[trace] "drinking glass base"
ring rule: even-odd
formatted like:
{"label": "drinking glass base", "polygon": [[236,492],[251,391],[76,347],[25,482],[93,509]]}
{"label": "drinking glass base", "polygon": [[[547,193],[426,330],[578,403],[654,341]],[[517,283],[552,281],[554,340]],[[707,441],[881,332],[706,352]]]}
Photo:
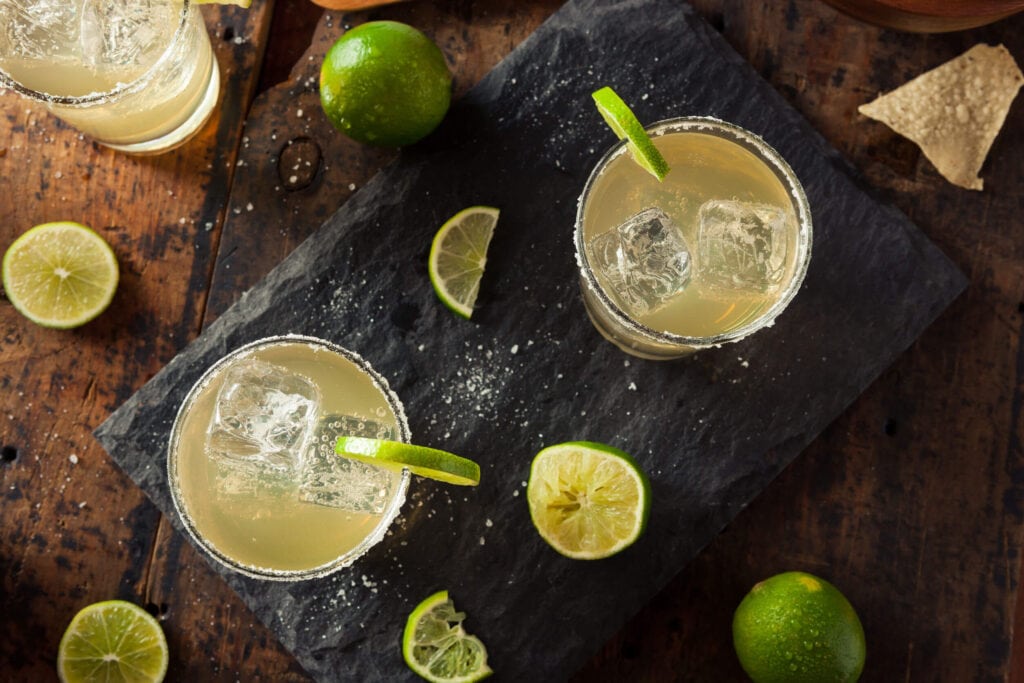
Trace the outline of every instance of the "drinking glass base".
{"label": "drinking glass base", "polygon": [[134,155],[156,155],[170,150],[184,144],[196,134],[209,119],[218,101],[220,90],[220,74],[217,62],[214,58],[212,65],[211,74],[207,88],[195,111],[179,126],[173,130],[157,138],[140,142],[127,144],[114,144],[98,141],[103,145],[115,150]]}

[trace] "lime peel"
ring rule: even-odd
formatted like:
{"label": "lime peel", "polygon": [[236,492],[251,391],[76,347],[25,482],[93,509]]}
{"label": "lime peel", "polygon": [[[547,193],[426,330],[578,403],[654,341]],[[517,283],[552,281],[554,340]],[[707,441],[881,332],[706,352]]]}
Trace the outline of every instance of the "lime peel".
{"label": "lime peel", "polygon": [[656,177],[661,182],[670,171],[668,164],[630,108],[612,88],[606,86],[591,94],[600,114],[619,139],[625,139],[629,150],[634,160],[642,167]]}
{"label": "lime peel", "polygon": [[755,584],[736,609],[732,621],[733,644],[740,663],[752,680],[760,682],[815,683],[822,681],[853,682],[859,679],[865,663],[866,649],[863,627],[853,607],[842,593],[826,580],[803,572],[783,572]]}
{"label": "lime peel", "polygon": [[559,553],[569,558],[590,560],[606,558],[619,552],[634,543],[643,533],[649,516],[651,493],[648,478],[631,457],[617,448],[596,442],[579,441],[559,444],[542,449],[533,460],[527,488],[527,499],[532,521],[540,536]]}
{"label": "lime peel", "polygon": [[416,475],[456,485],[478,485],[480,480],[480,469],[478,464],[470,460],[442,450],[395,441],[348,436],[339,438],[334,451],[339,455],[365,463],[397,471],[408,469]]}
{"label": "lime peel", "polygon": [[487,664],[487,649],[478,638],[465,632],[462,623],[466,616],[464,612],[457,612],[446,591],[439,591],[422,601],[408,617],[402,639],[403,658],[411,670],[431,683],[471,683],[484,679],[493,673]]}
{"label": "lime peel", "polygon": [[428,260],[428,272],[435,292],[444,305],[461,317],[467,319],[471,318],[486,263],[486,254],[500,214],[497,208],[485,206],[474,206],[462,210],[446,221],[434,236]]}

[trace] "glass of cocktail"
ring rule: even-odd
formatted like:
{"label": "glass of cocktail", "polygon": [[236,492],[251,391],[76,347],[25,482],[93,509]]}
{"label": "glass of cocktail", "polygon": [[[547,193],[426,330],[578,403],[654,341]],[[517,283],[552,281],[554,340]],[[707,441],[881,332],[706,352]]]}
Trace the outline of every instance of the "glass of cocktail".
{"label": "glass of cocktail", "polygon": [[382,378],[357,354],[317,338],[290,335],[259,340],[237,349],[210,367],[186,396],[172,429],[168,457],[168,476],[173,502],[189,535],[213,558],[239,573],[263,579],[296,580],[320,577],[351,564],[382,539],[403,503],[411,474],[407,469],[396,472],[335,455],[335,443],[340,435],[409,441],[409,431],[401,403]]}
{"label": "glass of cocktail", "polygon": [[653,360],[677,358],[705,348],[739,340],[771,324],[793,298],[805,275],[811,253],[812,227],[809,205],[799,180],[781,156],[758,136],[733,124],[705,117],[683,117],[660,122],[645,130],[671,169],[661,181],[635,162],[624,139],[604,154],[588,179],[579,202],[574,237],[584,303],[591,320],[602,335],[628,353]]}
{"label": "glass of cocktail", "polygon": [[205,123],[215,106],[219,92],[219,72],[202,17],[191,0],[0,0],[0,87],[10,88],[29,98],[44,103],[52,113],[104,145],[129,153],[150,154],[165,151],[183,143]]}

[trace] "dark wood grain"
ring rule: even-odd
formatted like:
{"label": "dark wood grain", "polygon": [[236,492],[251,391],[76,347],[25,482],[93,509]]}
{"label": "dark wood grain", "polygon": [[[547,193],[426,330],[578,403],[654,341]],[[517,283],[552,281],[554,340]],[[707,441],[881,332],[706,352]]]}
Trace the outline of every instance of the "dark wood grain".
{"label": "dark wood grain", "polygon": [[825,0],[855,17],[881,25],[902,30],[924,32],[943,32],[973,28],[1000,20],[1024,9],[1024,0],[972,0],[952,2],[948,0]]}
{"label": "dark wood grain", "polygon": [[[3,118],[0,127],[0,194],[4,219],[0,227],[0,241],[5,249],[16,236],[38,223],[69,218],[92,226],[110,242],[120,262],[121,282],[110,310],[95,322],[75,331],[57,332],[32,325],[3,300],[0,304],[0,386],[2,390],[0,445],[3,449],[0,545],[0,600],[4,605],[0,641],[0,680],[38,681],[54,680],[56,648],[69,619],[85,604],[116,597],[149,606],[146,590],[160,516],[140,490],[118,469],[90,435],[94,428],[197,334],[203,314],[242,125],[254,90],[269,21],[267,4],[248,11],[214,7],[203,8],[224,83],[216,114],[197,136],[173,152],[156,157],[130,157],[94,144],[38,107],[8,92],[2,96]],[[174,650],[188,654],[187,628],[169,620],[165,625]]]}
{"label": "dark wood grain", "polygon": [[[344,26],[379,17],[415,24],[439,42],[455,74],[457,93],[464,92],[559,5],[555,0],[423,0],[351,15],[332,14],[297,0],[279,0],[289,17],[258,1],[250,11],[205,9],[227,85],[218,117],[184,148],[158,158],[136,159],[104,150],[9,93],[0,99],[0,201],[5,210],[0,247],[35,223],[67,217],[91,224],[111,241],[122,263],[122,284],[111,311],[79,331],[59,333],[36,328],[0,303],[0,447],[15,459],[0,465],[0,591],[7,610],[0,622],[0,671],[13,680],[49,680],[60,634],[75,611],[89,602],[118,596],[146,605],[161,616],[170,641],[172,680],[307,680],[302,671],[185,540],[177,536],[89,436],[104,417],[305,237],[394,155],[356,145],[333,133],[319,111],[314,79],[319,57]],[[856,106],[981,42],[1003,43],[1024,63],[1024,15],[970,32],[929,36],[895,33],[858,22],[815,0],[755,4],[742,0],[694,0],[693,5],[859,170],[880,195],[907,213],[971,278],[971,288],[759,498],[577,674],[575,681],[741,681],[729,634],[732,610],[753,583],[780,570],[803,569],[829,578],[847,594],[865,621],[869,654],[864,680],[1024,681],[1024,649],[1013,640],[1024,624],[1019,598],[1024,512],[1021,406],[1024,302],[1024,97],[1018,100],[983,169],[983,194],[950,187],[912,144],[856,113]],[[264,85],[295,60],[288,80],[253,100],[267,31],[271,31]],[[292,171],[309,160],[314,145],[322,163],[307,179]]]}

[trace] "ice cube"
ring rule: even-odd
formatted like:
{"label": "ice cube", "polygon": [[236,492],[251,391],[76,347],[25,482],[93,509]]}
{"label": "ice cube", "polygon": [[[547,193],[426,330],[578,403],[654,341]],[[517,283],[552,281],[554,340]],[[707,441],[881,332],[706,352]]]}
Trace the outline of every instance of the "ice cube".
{"label": "ice cube", "polygon": [[630,315],[637,316],[653,312],[661,308],[684,289],[691,279],[691,255],[680,228],[659,208],[648,208],[634,215],[618,226],[589,240],[586,246],[591,265],[601,278],[605,287]]}
{"label": "ice cube", "polygon": [[392,472],[336,455],[334,448],[339,436],[357,436],[382,439],[395,439],[394,430],[389,426],[355,416],[339,415],[327,415],[318,422],[314,438],[307,449],[300,474],[299,499],[305,502],[356,512],[382,514],[389,496],[393,478]]}
{"label": "ice cube", "polygon": [[254,466],[258,469],[270,469],[297,474],[301,458],[316,421],[320,397],[318,389],[305,378],[270,363],[247,358],[228,369],[216,400],[213,418],[207,433],[206,450],[211,458],[231,461],[239,466]]}
{"label": "ice cube", "polygon": [[699,208],[699,217],[697,272],[701,281],[714,287],[768,292],[776,289],[785,274],[786,266],[789,213],[784,208],[762,203],[753,203],[730,200],[710,200]]}
{"label": "ice cube", "polygon": [[297,484],[293,472],[267,465],[258,461],[241,461],[224,459],[213,457],[208,472],[216,497],[221,500],[239,498],[251,505],[252,501],[266,498],[293,499],[297,496]]}
{"label": "ice cube", "polygon": [[77,2],[66,0],[0,0],[0,59],[24,59],[36,61],[47,61],[66,54],[68,42],[77,40],[77,24],[80,7]]}
{"label": "ice cube", "polygon": [[176,24],[173,3],[163,0],[133,0],[129,2],[111,2],[107,0],[86,0],[82,13],[80,37],[81,48],[84,58],[95,66],[107,69],[132,66],[141,67],[148,66],[156,60],[170,41],[169,30],[172,35]]}

